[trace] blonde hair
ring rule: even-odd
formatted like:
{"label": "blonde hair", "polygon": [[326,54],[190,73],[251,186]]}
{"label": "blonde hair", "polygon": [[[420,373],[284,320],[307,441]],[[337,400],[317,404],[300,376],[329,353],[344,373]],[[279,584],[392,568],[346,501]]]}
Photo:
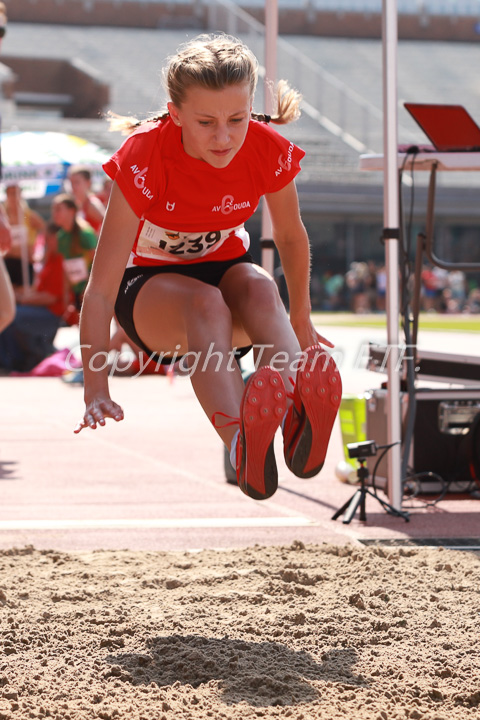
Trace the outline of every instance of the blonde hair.
{"label": "blonde hair", "polygon": [[[180,107],[185,101],[188,90],[192,87],[201,87],[212,90],[221,90],[232,85],[248,83],[252,100],[253,100],[258,78],[258,61],[250,49],[240,40],[231,35],[201,35],[180,47],[176,54],[170,57],[163,71],[163,78],[170,99],[176,107]],[[301,95],[295,90],[290,88],[286,81],[280,80],[274,93],[276,102],[276,113],[272,116],[252,112],[252,118],[260,121],[284,124],[294,121],[300,116]],[[139,121],[138,118],[121,116],[108,112],[110,129],[128,135],[136,128],[145,122],[155,122],[168,117],[169,113],[165,112]]]}

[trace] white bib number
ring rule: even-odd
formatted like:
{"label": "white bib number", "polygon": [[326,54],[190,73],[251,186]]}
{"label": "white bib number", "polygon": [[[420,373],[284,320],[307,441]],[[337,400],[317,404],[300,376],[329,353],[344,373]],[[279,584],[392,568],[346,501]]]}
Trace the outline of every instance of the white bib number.
{"label": "white bib number", "polygon": [[27,228],[23,225],[16,225],[12,226],[11,225],[12,247],[22,248],[20,247],[27,247],[28,239],[28,235]]}
{"label": "white bib number", "polygon": [[88,270],[86,261],[82,256],[77,258],[65,259],[64,264],[65,271],[70,282],[73,285],[88,279]]}
{"label": "white bib number", "polygon": [[138,256],[147,258],[173,262],[190,258],[201,257],[212,252],[225,242],[228,237],[244,227],[242,225],[232,229],[203,232],[184,232],[165,229],[145,220],[138,239],[136,251]]}

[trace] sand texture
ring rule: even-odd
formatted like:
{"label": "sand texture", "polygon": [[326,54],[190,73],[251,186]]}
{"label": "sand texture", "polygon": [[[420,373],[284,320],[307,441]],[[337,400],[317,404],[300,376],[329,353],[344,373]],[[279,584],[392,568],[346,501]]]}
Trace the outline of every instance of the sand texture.
{"label": "sand texture", "polygon": [[29,547],[0,552],[0,720],[23,720],[29,718],[128,720],[167,720],[285,718],[296,720],[405,720],[459,720],[480,718],[480,557],[474,553],[431,548],[405,548],[314,546],[295,542],[290,547],[255,547],[230,551],[167,552],[96,551],[68,554]]}

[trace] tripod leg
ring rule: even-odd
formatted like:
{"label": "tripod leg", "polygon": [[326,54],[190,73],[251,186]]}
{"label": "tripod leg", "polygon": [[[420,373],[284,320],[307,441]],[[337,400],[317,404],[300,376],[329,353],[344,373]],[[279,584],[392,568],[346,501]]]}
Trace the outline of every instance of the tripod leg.
{"label": "tripod leg", "polygon": [[357,509],[360,504],[365,502],[365,497],[363,492],[360,488],[354,495],[351,500],[344,514],[343,521],[344,525],[350,523]]}
{"label": "tripod leg", "polygon": [[368,489],[366,489],[366,493],[370,495],[377,500],[386,512],[392,515],[398,517],[402,517],[408,523],[410,519],[409,513],[406,511],[398,510],[391,505],[387,502]]}
{"label": "tripod leg", "polygon": [[366,488],[365,481],[368,476],[368,471],[365,466],[365,459],[359,459],[360,467],[357,472],[359,479],[361,482],[361,486],[347,502],[332,516],[332,520],[335,520],[343,514],[343,524],[349,524],[360,504],[360,512],[359,519],[363,522],[367,521],[366,512],[366,496],[370,495],[379,502],[385,511],[397,517],[402,517],[407,523],[409,520],[409,513],[405,511],[397,510],[387,502],[378,497],[376,493]]}
{"label": "tripod leg", "polygon": [[332,521],[337,519],[342,515],[352,502],[353,498],[357,495],[358,491],[356,491],[354,495],[348,500],[345,503],[340,509],[338,509],[332,517]]}
{"label": "tripod leg", "polygon": [[366,513],[366,493],[365,486],[362,482],[361,495],[360,508],[360,512],[359,517],[360,521],[364,522],[367,520]]}

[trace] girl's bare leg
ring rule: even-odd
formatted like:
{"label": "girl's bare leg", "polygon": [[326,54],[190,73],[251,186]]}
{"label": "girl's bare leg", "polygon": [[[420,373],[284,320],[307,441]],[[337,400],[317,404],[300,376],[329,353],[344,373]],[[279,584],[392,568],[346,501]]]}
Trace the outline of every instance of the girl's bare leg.
{"label": "girl's bare leg", "polygon": [[[146,346],[157,352],[178,352],[178,355],[189,353],[188,358],[193,388],[207,416],[211,419],[213,414],[219,411],[238,418],[244,385],[240,370],[231,353],[233,341],[237,345],[233,331],[231,313],[225,302],[219,289],[192,278],[174,274],[165,274],[150,279],[141,289],[135,303],[133,317],[138,334]],[[234,424],[216,430],[229,449],[237,428]]]}
{"label": "girl's bare leg", "polygon": [[[307,372],[292,372],[298,365],[303,366],[305,358],[300,361],[300,348],[280,299],[275,285],[262,270],[251,266],[238,265],[231,268],[225,275],[220,286],[234,318],[240,318],[245,329],[255,343],[272,344],[272,348],[266,348],[261,364],[273,365],[281,372],[287,389],[292,390],[292,385],[289,381],[290,376],[295,382],[294,397],[289,400],[295,403],[294,409],[290,404],[286,419],[284,437],[284,449],[287,465],[296,476],[304,478],[314,477],[323,467],[331,433],[341,398],[341,378],[334,362],[329,362],[325,354],[319,363],[316,346],[307,351],[310,365]],[[276,362],[275,353],[284,351],[288,359],[283,365]],[[284,355],[277,356],[284,361]],[[291,367],[295,359],[299,361]]]}
{"label": "girl's bare leg", "polygon": [[289,378],[295,379],[295,360],[299,360],[301,350],[275,283],[267,273],[257,266],[247,263],[241,263],[230,268],[224,276],[219,287],[232,314],[234,324],[242,328],[250,342],[256,346],[256,359],[260,366],[272,364],[280,373],[287,389],[291,389]]}

